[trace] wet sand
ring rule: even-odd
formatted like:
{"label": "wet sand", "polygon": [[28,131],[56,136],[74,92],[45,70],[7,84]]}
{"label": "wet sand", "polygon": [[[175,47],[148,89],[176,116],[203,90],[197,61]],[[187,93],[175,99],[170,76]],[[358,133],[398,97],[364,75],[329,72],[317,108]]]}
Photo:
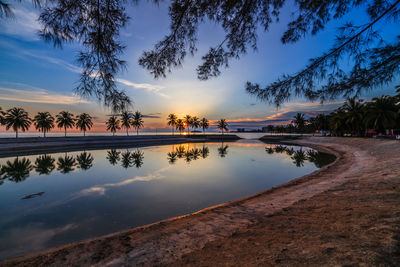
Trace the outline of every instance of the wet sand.
{"label": "wet sand", "polygon": [[288,266],[323,265],[400,266],[400,142],[392,140],[376,140],[370,139],[309,137],[295,142],[335,154],[337,158],[335,162],[313,173],[260,193],[249,197],[206,209],[196,213],[128,230],[83,242],[79,242],[40,252],[26,255],[0,262],[0,266],[36,266],[45,265],[60,266],[83,265],[104,266],[157,265],[228,266],[281,265]]}

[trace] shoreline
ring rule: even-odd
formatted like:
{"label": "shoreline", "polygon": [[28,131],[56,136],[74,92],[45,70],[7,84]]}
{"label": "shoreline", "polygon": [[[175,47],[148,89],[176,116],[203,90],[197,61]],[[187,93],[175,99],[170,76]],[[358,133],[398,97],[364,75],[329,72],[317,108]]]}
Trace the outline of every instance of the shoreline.
{"label": "shoreline", "polygon": [[[223,254],[219,254],[220,248],[233,239],[240,238],[240,233],[255,229],[261,224],[283,214],[296,210],[296,206],[305,205],[315,197],[324,196],[358,177],[378,171],[376,160],[371,149],[381,146],[394,146],[400,151],[400,144],[395,141],[385,141],[354,139],[326,138],[316,138],[312,137],[291,142],[292,144],[304,145],[334,154],[337,158],[334,162],[312,173],[259,193],[182,216],[88,240],[74,243],[1,261],[0,265],[10,266],[21,265],[108,265],[113,266],[126,265],[181,265],[194,264],[205,265],[215,263],[215,257],[224,259]],[[283,243],[278,237],[283,234],[281,229],[275,232],[275,245]],[[236,253],[232,244],[225,249],[231,253]],[[310,250],[317,249],[320,245],[314,245],[306,249]],[[252,259],[258,259],[253,251]],[[213,259],[206,256],[212,255],[217,252]],[[292,228],[296,229],[297,225],[289,224]],[[250,238],[246,237],[244,241],[249,242]],[[385,175],[385,179],[389,178],[391,175]],[[381,175],[374,178],[382,179]],[[276,264],[281,262],[271,261]],[[326,254],[321,255],[326,258]],[[271,252],[264,247],[266,251]]]}

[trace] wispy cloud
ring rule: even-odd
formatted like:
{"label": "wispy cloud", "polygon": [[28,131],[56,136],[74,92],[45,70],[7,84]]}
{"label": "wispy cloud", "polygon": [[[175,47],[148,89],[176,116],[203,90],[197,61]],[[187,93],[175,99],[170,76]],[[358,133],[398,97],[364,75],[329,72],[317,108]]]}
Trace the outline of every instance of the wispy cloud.
{"label": "wispy cloud", "polygon": [[30,103],[35,103],[58,104],[62,104],[71,105],[81,103],[90,103],[89,101],[85,100],[74,94],[70,95],[65,95],[47,91],[47,90],[41,88],[33,87],[28,85],[15,83],[15,87],[24,87],[24,89],[20,89],[5,87],[0,87],[0,100],[21,102]]}
{"label": "wispy cloud", "polygon": [[13,8],[14,17],[9,19],[4,20],[1,22],[2,26],[0,29],[0,33],[13,36],[17,36],[26,40],[39,40],[38,34],[37,34],[40,28],[40,25],[37,19],[39,15],[38,11],[31,7],[27,4],[17,3],[15,0],[12,6]]}
{"label": "wispy cloud", "polygon": [[134,83],[130,81],[123,79],[116,79],[116,81],[124,85],[132,87],[136,89],[144,89],[148,91],[149,92],[154,93],[160,96],[165,98],[169,98],[170,97],[161,91],[166,88],[164,86],[156,85],[145,83]]}
{"label": "wispy cloud", "polygon": [[95,194],[104,195],[107,189],[110,188],[115,187],[124,186],[131,183],[141,181],[150,181],[165,178],[165,176],[161,174],[163,172],[169,168],[170,167],[166,167],[160,169],[145,176],[136,176],[130,179],[125,180],[121,182],[115,183],[111,183],[100,185],[95,186],[82,190],[78,192],[74,195],[73,199],[85,196],[87,196]]}

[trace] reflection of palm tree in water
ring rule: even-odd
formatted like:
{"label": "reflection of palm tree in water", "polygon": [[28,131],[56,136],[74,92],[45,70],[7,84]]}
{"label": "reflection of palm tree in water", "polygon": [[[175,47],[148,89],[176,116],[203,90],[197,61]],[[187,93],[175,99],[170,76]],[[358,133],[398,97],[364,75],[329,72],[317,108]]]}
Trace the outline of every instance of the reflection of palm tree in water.
{"label": "reflection of palm tree in water", "polygon": [[271,147],[266,147],[265,149],[268,154],[273,154],[274,153],[274,149]]}
{"label": "reflection of palm tree in water", "polygon": [[35,170],[38,174],[43,175],[41,174],[48,175],[55,169],[55,163],[54,165],[55,160],[54,158],[48,155],[42,155],[35,159]]}
{"label": "reflection of palm tree in water", "polygon": [[133,159],[133,162],[136,168],[140,168],[143,164],[144,158],[144,152],[140,151],[141,150],[137,150],[133,152],[132,151],[131,155]]}
{"label": "reflection of palm tree in water", "polygon": [[203,144],[203,148],[201,150],[201,157],[204,159],[208,157],[209,155],[209,148],[204,145]]}
{"label": "reflection of palm tree in water", "polygon": [[181,145],[176,149],[177,157],[179,158],[183,158],[184,154],[185,156],[186,151],[185,147],[182,145]]}
{"label": "reflection of palm tree in water", "polygon": [[31,170],[33,169],[33,167],[30,160],[24,157],[21,161],[18,157],[16,157],[13,162],[9,161],[2,167],[3,179],[1,180],[8,179],[14,182],[21,182],[28,178]]}
{"label": "reflection of palm tree in water", "polygon": [[307,153],[307,160],[313,163],[314,163],[317,168],[320,168],[324,166],[333,162],[336,158],[335,156],[330,154],[319,152],[320,151],[309,150]]}
{"label": "reflection of palm tree in water", "polygon": [[76,161],[75,160],[72,156],[68,156],[66,152],[64,156],[65,157],[59,157],[57,163],[57,170],[58,170],[62,173],[66,174],[72,171],[74,171],[75,168],[73,167],[76,165]]}
{"label": "reflection of palm tree in water", "polygon": [[121,153],[121,166],[124,168],[128,168],[133,166],[133,160],[131,154],[132,153],[128,151]]}
{"label": "reflection of palm tree in water", "polygon": [[305,152],[301,149],[296,151],[295,151],[291,157],[291,160],[292,158],[294,164],[298,167],[300,167],[304,166],[304,161],[307,160],[307,157]]}
{"label": "reflection of palm tree in water", "polygon": [[78,155],[77,155],[76,159],[78,163],[78,168],[83,169],[81,170],[86,170],[90,169],[93,165],[94,158],[93,157],[91,154],[92,153],[83,152]]}
{"label": "reflection of palm tree in water", "polygon": [[168,152],[167,157],[169,164],[173,164],[177,161],[178,157],[178,154],[175,152]]}
{"label": "reflection of palm tree in water", "polygon": [[117,151],[114,149],[110,150],[112,151],[107,151],[107,157],[106,157],[110,164],[115,165],[117,164],[120,159],[120,156],[121,152]]}
{"label": "reflection of palm tree in water", "polygon": [[227,155],[229,146],[227,145],[224,146],[224,144],[222,141],[221,145],[222,146],[218,148],[218,152],[220,157],[222,158],[226,156]]}

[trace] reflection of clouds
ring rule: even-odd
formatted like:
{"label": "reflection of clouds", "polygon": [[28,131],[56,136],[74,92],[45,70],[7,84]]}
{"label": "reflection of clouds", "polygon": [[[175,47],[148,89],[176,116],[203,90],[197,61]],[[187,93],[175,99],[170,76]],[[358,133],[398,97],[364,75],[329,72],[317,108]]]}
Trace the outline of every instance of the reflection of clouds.
{"label": "reflection of clouds", "polygon": [[[76,228],[79,226],[76,224],[66,224],[68,225],[52,228],[48,228],[42,223],[35,223],[28,226],[11,228],[4,232],[5,234],[1,236],[2,241],[4,241],[0,243],[0,258],[11,257],[35,251],[38,251],[46,248],[50,245],[46,244],[55,236]],[[20,239],[22,235],[24,238]]]}
{"label": "reflection of clouds", "polygon": [[161,169],[149,174],[145,176],[135,176],[134,178],[128,179],[125,180],[117,183],[110,183],[101,185],[97,185],[80,191],[74,195],[75,196],[71,199],[75,199],[77,198],[96,194],[100,195],[104,195],[107,189],[107,188],[116,187],[127,185],[134,182],[141,181],[148,181],[160,179],[164,178],[166,177],[160,173],[164,172],[164,171],[169,168],[167,167]]}

